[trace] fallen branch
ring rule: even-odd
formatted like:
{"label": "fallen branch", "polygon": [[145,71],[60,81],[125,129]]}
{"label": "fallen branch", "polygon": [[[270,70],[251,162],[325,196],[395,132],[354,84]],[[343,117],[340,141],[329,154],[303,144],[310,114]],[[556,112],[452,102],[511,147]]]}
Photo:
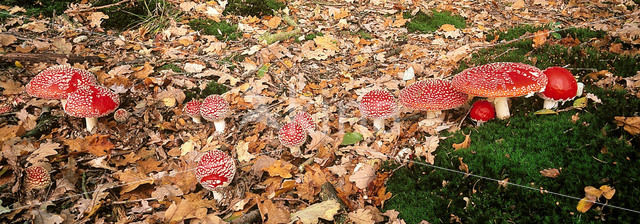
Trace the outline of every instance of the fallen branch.
{"label": "fallen branch", "polygon": [[251,211],[238,218],[231,221],[230,223],[232,224],[251,223],[257,222],[261,217],[258,209],[255,209]]}
{"label": "fallen branch", "polygon": [[16,61],[25,62],[47,62],[54,63],[59,59],[63,59],[63,58],[67,59],[69,63],[82,63],[86,61],[93,62],[102,62],[101,58],[97,56],[84,56],[72,55],[49,53],[9,53],[0,55],[0,61],[3,61],[12,63]]}
{"label": "fallen branch", "polygon": [[300,35],[301,31],[296,22],[288,15],[284,15],[283,20],[289,25],[295,27],[294,30],[288,31],[279,32],[274,34],[267,33],[263,35],[258,38],[261,43],[265,43],[268,45],[274,43],[278,41],[282,41],[290,38],[296,36]]}
{"label": "fallen branch", "polygon": [[110,4],[94,7],[79,9],[77,10],[64,12],[67,13],[78,13],[82,12],[95,11],[100,9],[107,8],[120,5],[127,2],[133,2],[133,0],[122,0],[122,1]]}

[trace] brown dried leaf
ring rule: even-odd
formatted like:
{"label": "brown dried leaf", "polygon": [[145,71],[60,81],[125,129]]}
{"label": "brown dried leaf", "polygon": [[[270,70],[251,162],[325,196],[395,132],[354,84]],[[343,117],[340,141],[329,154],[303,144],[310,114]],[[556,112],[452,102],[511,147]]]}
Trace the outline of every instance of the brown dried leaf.
{"label": "brown dried leaf", "polygon": [[329,200],[314,204],[310,206],[291,215],[291,220],[292,222],[296,220],[300,221],[304,224],[317,224],[319,220],[317,219],[321,218],[329,221],[333,221],[334,214],[337,214],[340,208],[340,204],[334,199]]}
{"label": "brown dried leaf", "polygon": [[17,39],[15,36],[7,34],[0,34],[0,47],[2,47],[10,45],[14,43]]}
{"label": "brown dried leaf", "polygon": [[277,160],[270,166],[266,168],[263,169],[268,172],[270,176],[274,177],[275,176],[279,176],[285,178],[291,178],[292,176],[291,172],[295,166],[290,163],[285,161],[279,160]]}
{"label": "brown dried leaf", "polygon": [[4,95],[13,95],[22,93],[24,88],[23,87],[20,83],[10,79],[6,81],[0,81],[0,87],[2,87],[4,89],[2,93]]}
{"label": "brown dried leaf", "polygon": [[536,48],[537,48],[543,45],[547,42],[547,38],[549,35],[549,31],[547,30],[540,30],[534,33],[533,43],[533,47]]}
{"label": "brown dried leaf", "polygon": [[459,159],[460,164],[458,168],[460,168],[458,169],[467,173],[469,173],[469,168],[467,164],[463,162],[463,158],[461,157],[457,158]]}
{"label": "brown dried leaf", "polygon": [[134,190],[141,185],[146,184],[152,184],[154,180],[143,173],[136,171],[131,168],[129,168],[124,171],[120,171],[115,173],[114,176],[123,183],[127,183],[128,185],[122,187],[120,194],[123,194]]}
{"label": "brown dried leaf", "polygon": [[544,177],[556,178],[559,174],[560,176],[560,171],[558,169],[554,168],[548,168],[550,169],[545,169],[540,171],[541,175],[546,176]]}
{"label": "brown dried leaf", "polygon": [[30,155],[26,160],[32,164],[35,164],[44,161],[49,161],[45,158],[48,156],[55,155],[59,153],[55,150],[60,148],[60,144],[58,143],[51,142],[51,140],[49,140],[45,143],[41,143],[39,148]]}
{"label": "brown dried leaf", "polygon": [[354,174],[349,177],[349,181],[354,182],[355,182],[357,188],[364,189],[369,185],[369,183],[375,179],[375,173],[376,171],[374,167],[366,163],[359,163],[354,170]]}
{"label": "brown dried leaf", "polygon": [[640,134],[640,117],[636,116],[637,117],[629,117],[615,116],[614,118],[618,126],[623,126],[624,130],[633,135],[637,135]]}
{"label": "brown dried leaf", "polygon": [[356,209],[358,210],[349,213],[348,216],[351,222],[355,223],[356,224],[371,224],[375,223],[373,220],[373,215],[372,215],[370,210],[362,209]]}
{"label": "brown dried leaf", "polygon": [[607,185],[603,185],[599,188],[602,192],[604,197],[608,200],[610,200],[614,195],[616,191],[615,189]]}
{"label": "brown dried leaf", "polygon": [[464,141],[460,143],[456,143],[452,144],[452,146],[455,150],[467,148],[470,146],[470,134],[466,134],[465,137]]}
{"label": "brown dried leaf", "polygon": [[100,26],[102,22],[103,19],[109,19],[109,16],[103,13],[104,12],[96,11],[98,12],[93,12],[87,17],[90,21],[90,27],[96,28],[100,28]]}
{"label": "brown dried leaf", "polygon": [[270,200],[266,200],[262,203],[258,203],[258,206],[262,215],[266,214],[269,218],[264,223],[269,224],[288,223],[288,222],[290,218],[290,214],[287,209],[282,206],[283,205],[278,205],[274,203]]}

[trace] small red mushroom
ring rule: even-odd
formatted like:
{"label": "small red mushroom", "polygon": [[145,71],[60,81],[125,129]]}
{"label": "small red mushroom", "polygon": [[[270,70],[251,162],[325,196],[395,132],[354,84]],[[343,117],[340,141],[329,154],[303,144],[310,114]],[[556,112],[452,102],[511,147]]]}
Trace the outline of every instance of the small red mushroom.
{"label": "small red mushroom", "polygon": [[125,122],[129,117],[129,112],[126,110],[122,108],[120,108],[114,112],[114,120],[116,120],[118,122]]}
{"label": "small red mushroom", "polygon": [[309,132],[315,129],[316,125],[312,117],[309,113],[303,111],[299,111],[295,116],[293,122],[297,123],[301,125],[305,131]]}
{"label": "small red mushroom", "polygon": [[544,90],[538,94],[544,101],[543,107],[546,109],[551,109],[557,107],[558,102],[564,102],[572,99],[577,96],[578,90],[578,84],[576,80],[569,70],[561,67],[551,67],[544,70],[543,72],[546,76],[548,80],[547,84]]}
{"label": "small red mushroom", "polygon": [[495,109],[493,105],[489,102],[485,100],[481,100],[474,102],[470,111],[470,115],[471,119],[475,121],[479,125],[495,118]]}
{"label": "small red mushroom", "polygon": [[288,123],[283,126],[279,131],[278,135],[279,141],[286,147],[290,147],[291,151],[294,156],[299,156],[301,152],[299,148],[306,140],[307,134],[302,126],[295,122],[291,122],[293,123]]}
{"label": "small red mushroom", "polygon": [[214,192],[216,188],[228,186],[233,180],[236,170],[235,161],[226,152],[214,149],[205,153],[199,158],[195,172],[198,182],[206,189]]}
{"label": "small red mushroom", "polygon": [[95,76],[88,71],[68,66],[53,66],[42,71],[37,75],[27,84],[25,89],[28,94],[33,97],[37,97],[47,99],[59,99],[64,107],[66,102],[65,101],[69,94],[75,91],[82,86],[95,85],[97,82]]}
{"label": "small red mushroom", "polygon": [[230,110],[229,107],[230,107],[227,101],[219,95],[211,95],[206,97],[202,103],[200,107],[200,114],[204,119],[209,121],[213,121],[217,133],[223,133],[225,129],[225,119],[228,115]]}
{"label": "small red mushroom", "polygon": [[378,90],[372,90],[365,94],[362,98],[359,104],[359,110],[364,116],[368,118],[373,119],[374,128],[377,130],[385,130],[385,119],[392,117],[397,110],[397,102],[394,96],[389,92],[385,90],[376,89]]}
{"label": "small red mushroom", "polygon": [[467,94],[455,90],[452,86],[451,82],[447,80],[433,79],[428,80],[419,81],[401,90],[399,98],[400,103],[405,107],[417,110],[427,111],[427,118],[433,118],[437,117],[441,110],[446,110],[458,107],[467,102],[468,98]]}
{"label": "small red mushroom", "polygon": [[27,190],[33,190],[31,189],[39,190],[44,189],[50,185],[51,183],[51,178],[48,171],[44,168],[40,166],[35,165],[29,167],[25,169],[26,175],[25,182],[25,186]]}
{"label": "small red mushroom", "polygon": [[120,102],[117,94],[105,87],[101,86],[83,86],[68,96],[67,101],[67,105],[65,108],[65,112],[70,116],[86,118],[87,131],[93,132],[97,122],[97,118],[104,116],[114,111],[118,107]]}
{"label": "small red mushroom", "polygon": [[200,115],[200,111],[202,103],[201,101],[195,99],[188,102],[184,105],[184,113],[193,119],[194,123],[201,123]]}
{"label": "small red mushroom", "polygon": [[540,69],[530,65],[520,63],[506,62],[497,62],[483,65],[467,69],[456,75],[452,80],[452,86],[457,90],[464,93],[475,96],[494,98],[494,103],[498,119],[506,119],[510,117],[509,109],[507,100],[509,97],[530,96],[544,88],[547,83],[547,78]]}

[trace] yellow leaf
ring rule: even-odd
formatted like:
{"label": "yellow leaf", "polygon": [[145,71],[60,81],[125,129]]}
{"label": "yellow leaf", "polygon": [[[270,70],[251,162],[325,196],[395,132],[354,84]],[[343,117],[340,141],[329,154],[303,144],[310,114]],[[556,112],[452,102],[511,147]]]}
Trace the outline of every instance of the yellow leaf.
{"label": "yellow leaf", "polygon": [[588,186],[584,188],[586,198],[587,197],[592,197],[596,199],[598,198],[602,195],[603,191],[592,186]]}
{"label": "yellow leaf", "polygon": [[292,176],[291,171],[294,167],[295,166],[287,162],[285,162],[281,160],[277,160],[269,167],[262,169],[268,172],[270,176],[274,177],[275,176],[279,176],[285,178],[291,178]]}
{"label": "yellow leaf", "polygon": [[608,200],[610,200],[614,195],[616,191],[615,189],[607,185],[602,185],[600,188],[600,189],[603,193],[603,196]]}
{"label": "yellow leaf", "polygon": [[447,32],[454,31],[456,30],[456,27],[454,25],[448,24],[443,24],[440,28],[440,30]]}
{"label": "yellow leaf", "polygon": [[537,48],[543,45],[547,42],[547,38],[549,35],[549,31],[547,30],[540,30],[534,33],[534,35],[535,35],[533,39],[533,47],[536,48]]}
{"label": "yellow leaf", "polygon": [[144,62],[146,63],[142,66],[134,68],[132,69],[136,72],[133,75],[138,79],[143,80],[149,76],[154,71],[153,66],[150,65],[149,62]]}
{"label": "yellow leaf", "polygon": [[337,47],[337,42],[333,37],[329,35],[324,35],[326,36],[317,36],[313,39],[315,43],[318,47],[330,50],[334,50],[335,51],[339,50],[338,45]]}
{"label": "yellow leaf", "polygon": [[536,115],[542,115],[555,114],[559,114],[556,111],[548,109],[543,109],[539,110],[533,113]]}
{"label": "yellow leaf", "polygon": [[584,213],[588,211],[592,206],[594,204],[593,202],[594,200],[587,198],[589,197],[583,197],[579,202],[577,206],[577,210],[580,212]]}
{"label": "yellow leaf", "polygon": [[272,29],[274,29],[278,27],[281,23],[282,19],[280,18],[282,17],[274,16],[265,23],[266,26]]}
{"label": "yellow leaf", "polygon": [[465,135],[465,137],[464,141],[460,143],[456,143],[452,144],[452,146],[455,150],[467,148],[470,146],[470,133],[469,135]]}
{"label": "yellow leaf", "polygon": [[514,9],[519,9],[523,8],[525,4],[524,0],[517,0],[511,7]]}
{"label": "yellow leaf", "polygon": [[573,103],[573,107],[576,108],[583,108],[587,106],[587,98],[585,97],[581,97],[576,99],[575,99]]}
{"label": "yellow leaf", "polygon": [[90,21],[90,26],[100,28],[100,26],[102,22],[103,19],[108,19],[109,17],[109,16],[103,13],[104,12],[92,12],[88,17],[88,18]]}

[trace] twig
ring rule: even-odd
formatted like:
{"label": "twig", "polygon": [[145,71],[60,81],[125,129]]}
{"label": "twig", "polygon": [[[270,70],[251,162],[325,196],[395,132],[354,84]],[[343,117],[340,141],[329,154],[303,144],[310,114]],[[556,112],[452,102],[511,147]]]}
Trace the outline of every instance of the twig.
{"label": "twig", "polygon": [[156,198],[145,198],[143,199],[130,200],[124,201],[119,201],[113,202],[110,204],[122,204],[135,203],[143,201],[159,200]]}
{"label": "twig", "polygon": [[122,0],[122,1],[115,3],[105,5],[101,6],[94,7],[82,9],[77,10],[73,11],[69,11],[66,13],[79,13],[84,12],[93,11],[105,8],[107,8],[120,5],[127,2],[131,2],[134,0]]}
{"label": "twig", "polygon": [[270,200],[274,200],[289,201],[295,201],[304,203],[307,206],[311,205],[306,202],[302,200],[293,198],[273,198]]}
{"label": "twig", "polygon": [[238,218],[231,221],[230,223],[234,224],[249,223],[253,223],[257,221],[261,218],[260,214],[258,209],[255,209],[251,211]]}

